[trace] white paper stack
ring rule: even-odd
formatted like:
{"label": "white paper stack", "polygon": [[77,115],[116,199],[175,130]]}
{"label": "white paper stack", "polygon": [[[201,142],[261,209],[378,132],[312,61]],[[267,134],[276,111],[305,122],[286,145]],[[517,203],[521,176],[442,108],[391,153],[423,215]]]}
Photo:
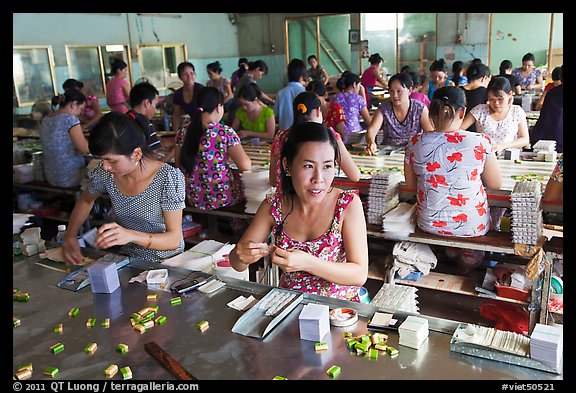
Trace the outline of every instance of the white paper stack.
{"label": "white paper stack", "polygon": [[381,288],[371,301],[370,304],[386,310],[396,310],[414,313],[419,313],[419,310],[417,298],[417,288],[409,286],[384,283]]}
{"label": "white paper stack", "polygon": [[371,224],[382,225],[384,214],[386,213],[398,205],[399,201],[399,185],[404,179],[402,172],[391,170],[383,170],[372,177],[368,198],[368,204],[367,221]]}
{"label": "white paper stack", "polygon": [[409,235],[415,231],[416,224],[414,218],[415,205],[404,202],[400,202],[396,207],[383,215],[382,226],[384,233],[388,234],[390,238],[401,240],[407,239]]}
{"label": "white paper stack", "polygon": [[542,195],[542,187],[540,182],[524,181],[518,181],[515,184],[510,197],[511,201],[512,214],[511,223],[512,241],[517,244],[527,244],[534,245],[538,243],[538,239],[543,235],[543,218],[540,206]]}
{"label": "white paper stack", "polygon": [[532,146],[533,152],[537,153],[540,152],[548,153],[556,151],[556,141],[554,140],[539,140]]}
{"label": "white paper stack", "polygon": [[546,325],[538,323],[535,326],[530,339],[530,356],[531,358],[549,366],[555,370],[559,370],[562,362],[563,348],[563,326],[558,326]]}
{"label": "white paper stack", "polygon": [[105,262],[95,261],[87,268],[91,286],[93,293],[113,293],[120,285],[116,264],[113,262]]}
{"label": "white paper stack", "polygon": [[418,349],[427,338],[429,334],[428,323],[427,319],[414,316],[408,316],[404,322],[398,327],[399,337],[399,344],[413,348]]}
{"label": "white paper stack", "polygon": [[212,274],[214,273],[213,268],[213,264],[231,252],[235,245],[233,244],[222,243],[214,240],[205,240],[190,249],[173,257],[164,260],[161,264],[167,266],[172,266],[179,267],[191,270],[197,270]]}
{"label": "white paper stack", "polygon": [[261,171],[242,172],[241,177],[246,204],[245,213],[255,214],[261,203],[265,198],[267,193],[270,191],[269,178],[269,174],[268,170],[259,170]]}
{"label": "white paper stack", "polygon": [[318,342],[322,341],[322,340],[330,330],[329,313],[329,306],[311,303],[307,303],[303,308],[299,316],[300,339]]}

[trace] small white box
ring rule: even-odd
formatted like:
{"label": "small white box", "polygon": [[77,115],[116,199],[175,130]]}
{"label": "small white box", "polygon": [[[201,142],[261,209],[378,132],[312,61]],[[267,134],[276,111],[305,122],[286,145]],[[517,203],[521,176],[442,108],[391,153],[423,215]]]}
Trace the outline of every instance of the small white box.
{"label": "small white box", "polygon": [[318,342],[322,341],[322,340],[330,330],[329,311],[329,306],[311,303],[304,306],[299,316],[300,338],[304,340],[308,340]]}
{"label": "small white box", "polygon": [[87,269],[92,290],[93,293],[113,293],[120,285],[116,264],[113,262],[102,262],[94,261]]}
{"label": "small white box", "polygon": [[159,286],[165,284],[168,278],[168,270],[166,269],[154,269],[156,270],[151,270],[147,272],[146,280],[148,285]]}

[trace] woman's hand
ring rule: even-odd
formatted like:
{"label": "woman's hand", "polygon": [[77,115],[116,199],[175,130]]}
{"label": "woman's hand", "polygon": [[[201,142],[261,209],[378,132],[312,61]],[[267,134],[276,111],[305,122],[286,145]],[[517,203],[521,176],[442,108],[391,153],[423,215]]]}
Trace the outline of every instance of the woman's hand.
{"label": "woman's hand", "polygon": [[367,144],[364,150],[366,151],[364,152],[370,156],[375,155],[375,154],[377,150],[377,146],[375,142],[371,141],[372,142],[367,142]]}
{"label": "woman's hand", "polygon": [[235,248],[236,255],[241,262],[246,265],[249,265],[257,261],[270,253],[270,246],[266,243],[259,243],[251,241],[238,242]]}
{"label": "woman's hand", "polygon": [[286,272],[306,271],[306,261],[310,254],[300,250],[288,249],[284,249],[277,246],[272,246],[270,251],[272,264],[273,263]]}
{"label": "woman's hand", "polygon": [[65,237],[62,246],[63,259],[65,263],[74,265],[78,265],[82,264],[84,260],[84,256],[82,255],[80,246],[78,241],[75,236],[68,236],[70,237]]}
{"label": "woman's hand", "polygon": [[114,222],[110,222],[102,225],[98,228],[97,232],[97,236],[95,242],[96,246],[101,249],[106,249],[116,245],[124,245],[132,241],[133,237],[131,231],[125,228]]}

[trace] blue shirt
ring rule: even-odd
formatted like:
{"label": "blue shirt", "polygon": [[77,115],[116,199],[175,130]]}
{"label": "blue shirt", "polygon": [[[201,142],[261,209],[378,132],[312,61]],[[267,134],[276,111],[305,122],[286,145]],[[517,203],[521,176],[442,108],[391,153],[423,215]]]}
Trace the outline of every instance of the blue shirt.
{"label": "blue shirt", "polygon": [[305,91],[305,87],[299,82],[288,82],[288,84],[277,93],[275,102],[274,111],[278,118],[279,129],[286,129],[292,126],[293,120],[293,100],[300,93]]}

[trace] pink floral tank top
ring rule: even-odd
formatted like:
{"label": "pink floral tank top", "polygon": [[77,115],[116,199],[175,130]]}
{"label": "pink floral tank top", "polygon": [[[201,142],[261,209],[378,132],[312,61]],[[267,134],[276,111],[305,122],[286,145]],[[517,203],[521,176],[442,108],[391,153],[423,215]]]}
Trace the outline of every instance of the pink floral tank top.
{"label": "pink floral tank top", "polygon": [[[337,200],[331,226],[324,234],[314,240],[302,242],[292,239],[283,229],[280,235],[276,237],[275,244],[280,247],[287,249],[298,249],[313,255],[329,263],[346,263],[346,256],[342,240],[342,235],[340,231],[342,213],[353,199],[355,194],[359,196],[359,190],[349,190],[341,192]],[[359,302],[358,294],[359,286],[338,285],[306,272],[281,272],[279,287],[351,301]],[[267,202],[271,207],[271,214],[276,222],[271,232],[275,233],[282,220],[281,211],[281,203],[282,197],[278,192],[267,196]]]}

